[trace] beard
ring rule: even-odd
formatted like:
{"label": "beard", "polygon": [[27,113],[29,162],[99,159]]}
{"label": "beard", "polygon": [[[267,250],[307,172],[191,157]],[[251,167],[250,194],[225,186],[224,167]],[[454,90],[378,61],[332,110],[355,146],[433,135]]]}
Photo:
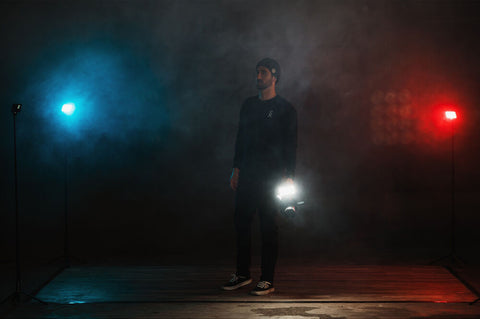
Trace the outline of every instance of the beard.
{"label": "beard", "polygon": [[257,82],[256,86],[258,90],[264,90],[271,86],[273,83],[273,79],[271,80],[266,82],[260,81],[257,80]]}

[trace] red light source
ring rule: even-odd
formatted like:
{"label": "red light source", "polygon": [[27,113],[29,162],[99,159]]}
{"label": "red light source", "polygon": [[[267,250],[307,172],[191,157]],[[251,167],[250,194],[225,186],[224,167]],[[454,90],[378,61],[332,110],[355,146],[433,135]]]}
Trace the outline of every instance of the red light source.
{"label": "red light source", "polygon": [[445,114],[446,118],[450,120],[456,119],[457,117],[456,112],[454,111],[446,111]]}

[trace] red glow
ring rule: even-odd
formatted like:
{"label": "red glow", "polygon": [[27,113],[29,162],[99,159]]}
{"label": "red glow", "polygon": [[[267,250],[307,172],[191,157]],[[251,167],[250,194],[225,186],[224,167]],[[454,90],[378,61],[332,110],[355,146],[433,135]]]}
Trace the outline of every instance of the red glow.
{"label": "red glow", "polygon": [[450,120],[456,119],[457,117],[456,112],[454,111],[446,111],[445,114],[446,118]]}

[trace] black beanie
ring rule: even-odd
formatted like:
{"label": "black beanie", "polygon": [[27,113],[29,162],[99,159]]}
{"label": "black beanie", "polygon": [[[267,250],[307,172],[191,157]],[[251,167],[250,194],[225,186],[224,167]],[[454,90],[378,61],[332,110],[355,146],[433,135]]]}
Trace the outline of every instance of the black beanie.
{"label": "black beanie", "polygon": [[272,75],[276,77],[278,83],[281,74],[280,70],[280,66],[278,63],[278,62],[271,58],[265,58],[260,61],[257,64],[256,68],[260,67],[258,66],[263,66],[267,68],[272,74]]}

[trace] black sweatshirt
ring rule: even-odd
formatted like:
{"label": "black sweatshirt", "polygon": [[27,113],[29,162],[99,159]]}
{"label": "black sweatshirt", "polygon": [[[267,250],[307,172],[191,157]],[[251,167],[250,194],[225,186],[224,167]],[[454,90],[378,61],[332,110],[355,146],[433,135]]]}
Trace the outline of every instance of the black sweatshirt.
{"label": "black sweatshirt", "polygon": [[260,100],[257,96],[251,97],[246,99],[242,106],[240,114],[240,122],[235,147],[234,168],[239,168],[241,177],[246,176],[250,178],[259,178],[282,177],[293,178],[295,173],[297,140],[297,114],[295,108],[285,99],[277,95],[272,99],[264,101]]}

